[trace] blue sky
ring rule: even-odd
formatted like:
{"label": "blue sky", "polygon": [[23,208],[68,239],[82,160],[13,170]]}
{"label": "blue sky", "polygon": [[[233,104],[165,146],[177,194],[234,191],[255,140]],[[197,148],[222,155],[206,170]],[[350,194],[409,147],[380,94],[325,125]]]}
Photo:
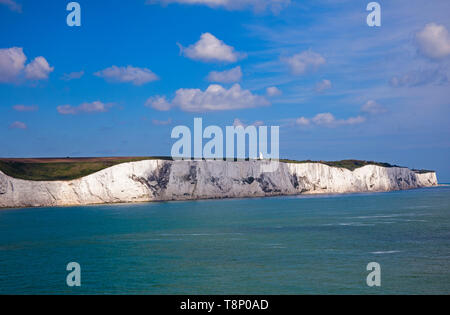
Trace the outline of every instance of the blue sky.
{"label": "blue sky", "polygon": [[367,27],[367,1],[326,0],[305,1],[283,0],[198,0],[196,4],[186,0],[80,1],[82,27],[69,27],[66,23],[66,1],[0,0],[0,157],[169,155],[173,141],[169,135],[176,124],[192,126],[194,117],[202,117],[205,125],[260,124],[280,126],[280,157],[295,159],[336,160],[351,158],[384,161],[416,168],[437,169],[440,181],[450,181],[449,77],[450,73],[450,1],[379,1],[382,11],[382,27]]}

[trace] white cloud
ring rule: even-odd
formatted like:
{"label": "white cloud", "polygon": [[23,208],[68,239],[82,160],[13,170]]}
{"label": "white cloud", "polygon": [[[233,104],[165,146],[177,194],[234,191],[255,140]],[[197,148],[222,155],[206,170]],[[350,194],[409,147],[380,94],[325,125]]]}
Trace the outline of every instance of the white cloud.
{"label": "white cloud", "polygon": [[15,111],[22,112],[31,112],[38,111],[39,107],[35,105],[28,106],[22,105],[16,105],[12,107]]}
{"label": "white cloud", "polygon": [[381,114],[387,112],[387,111],[384,107],[373,100],[370,100],[364,104],[361,109],[362,112],[374,115],[379,114]]}
{"label": "white cloud", "polygon": [[25,66],[27,58],[23,52],[23,48],[17,47],[11,47],[13,48],[0,49],[0,83],[9,83],[18,82],[23,75],[24,74],[27,79],[38,80],[47,79],[49,75],[54,69],[54,68],[50,66],[44,57],[36,57],[32,62]]}
{"label": "white cloud", "polygon": [[289,0],[147,0],[146,2],[147,4],[160,3],[164,5],[175,3],[190,5],[204,5],[213,8],[224,8],[228,10],[243,10],[249,8],[257,12],[261,12],[269,10],[276,14],[278,13],[289,5],[291,1]]}
{"label": "white cloud", "polygon": [[[327,127],[332,128],[341,126],[356,125],[366,122],[367,118],[363,116],[350,117],[346,119],[337,119],[332,113],[326,112],[328,113],[320,113],[311,118],[301,117],[296,119],[295,123],[300,126],[316,126]],[[372,100],[370,100],[361,107],[361,112],[371,115],[381,114],[387,112],[387,110],[383,106]]]}
{"label": "white cloud", "polygon": [[273,86],[272,87],[268,87],[266,90],[266,92],[267,96],[271,97],[278,96],[282,94],[282,91],[277,88],[278,87]]}
{"label": "white cloud", "polygon": [[293,74],[298,75],[304,74],[308,71],[315,70],[320,66],[326,63],[325,58],[321,56],[321,55],[310,50],[308,50],[294,55],[290,57],[282,58],[282,61],[288,65],[290,69]]}
{"label": "white cloud", "polygon": [[23,52],[23,49],[18,47],[14,47],[12,48],[4,49],[0,49],[0,82],[12,82],[16,80],[19,74],[24,70],[25,64],[27,58]]}
{"label": "white cloud", "polygon": [[161,111],[167,111],[171,109],[172,105],[172,104],[168,102],[165,96],[154,96],[156,97],[151,97],[146,101],[145,106],[154,108],[155,109]]}
{"label": "white cloud", "polygon": [[310,120],[314,123],[318,125],[329,125],[334,124],[334,123],[336,120],[334,116],[330,113],[322,113],[318,114]]}
{"label": "white cloud", "polygon": [[444,58],[450,55],[450,36],[448,31],[444,25],[439,25],[435,23],[429,23],[420,31],[416,35],[416,40],[420,51],[426,56],[433,59],[439,59]]}
{"label": "white cloud", "polygon": [[77,72],[65,73],[61,79],[67,81],[73,80],[75,79],[79,79],[84,76],[85,72],[84,71],[81,71]]}
{"label": "white cloud", "polygon": [[240,126],[245,127],[247,126],[240,120],[241,119],[236,118],[233,123],[233,126],[236,127]]}
{"label": "white cloud", "polygon": [[146,102],[146,106],[152,107],[158,110],[169,110],[170,108],[177,107],[186,112],[199,112],[214,111],[233,110],[258,107],[263,106],[269,106],[270,102],[262,96],[253,94],[248,90],[243,90],[239,84],[234,84],[231,88],[227,89],[218,84],[212,84],[204,91],[197,89],[180,89],[176,91],[176,95],[171,102],[168,102],[165,97],[152,97]]}
{"label": "white cloud", "polygon": [[256,127],[265,125],[263,121],[256,121],[252,123],[248,124],[243,123],[239,118],[236,118],[233,123],[233,126],[236,127],[241,126],[245,128],[245,127],[250,126],[254,126]]}
{"label": "white cloud", "polygon": [[296,119],[296,124],[303,126],[307,126],[310,125],[310,120],[304,117],[299,117],[301,118]]}
{"label": "white cloud", "polygon": [[172,103],[181,108],[182,110],[190,112],[216,111],[225,110],[231,110],[257,107],[271,105],[264,97],[252,94],[249,90],[243,90],[239,84],[234,84],[229,90],[219,85],[210,85],[204,92],[199,89],[181,89],[176,92],[176,95]]}
{"label": "white cloud", "polygon": [[311,119],[312,122],[317,125],[324,126],[332,127],[340,125],[350,125],[359,124],[365,122],[365,118],[361,116],[353,117],[351,117],[347,119],[337,119],[330,113],[320,113]]}
{"label": "white cloud", "polygon": [[324,79],[316,84],[315,88],[316,92],[320,92],[319,93],[329,89],[332,87],[331,81],[329,80]]}
{"label": "white cloud", "polygon": [[37,80],[48,79],[49,74],[54,71],[54,67],[51,67],[47,61],[44,57],[36,57],[34,60],[25,67],[25,75],[27,79],[33,80]]}
{"label": "white cloud", "polygon": [[0,5],[4,5],[8,6],[8,8],[12,11],[20,13],[22,12],[22,6],[15,1],[13,0],[0,0]]}
{"label": "white cloud", "polygon": [[57,109],[58,112],[63,115],[73,115],[85,113],[99,113],[106,112],[112,107],[112,103],[106,104],[99,101],[94,101],[96,102],[88,103],[82,103],[81,105],[77,106],[66,105],[58,106]]}
{"label": "white cloud", "polygon": [[360,124],[365,122],[366,120],[366,118],[361,116],[357,116],[355,117],[351,117],[345,120],[337,120],[338,125],[339,124],[350,125]]}
{"label": "white cloud", "polygon": [[240,81],[242,77],[242,71],[240,66],[235,67],[235,68],[221,72],[215,71],[210,72],[208,76],[208,81],[212,82],[227,83],[232,83]]}
{"label": "white cloud", "polygon": [[9,125],[10,129],[27,129],[27,125],[25,123],[18,121],[13,122],[10,126]]}
{"label": "white cloud", "polygon": [[314,125],[326,127],[334,127],[346,125],[354,125],[364,123],[367,119],[361,116],[351,117],[347,119],[336,119],[334,115],[330,113],[321,113],[309,119],[304,117],[296,118],[296,124],[303,126]]}
{"label": "white cloud", "polygon": [[140,68],[131,66],[123,67],[118,67],[114,65],[113,66],[97,72],[93,74],[109,81],[114,82],[131,83],[138,86],[160,79],[157,75],[150,70],[146,68]]}
{"label": "white cloud", "polygon": [[240,53],[236,52],[234,48],[225,44],[222,40],[220,40],[210,33],[204,33],[198,42],[185,48],[180,45],[181,51],[185,56],[191,59],[198,60],[206,62],[235,62],[244,56]]}

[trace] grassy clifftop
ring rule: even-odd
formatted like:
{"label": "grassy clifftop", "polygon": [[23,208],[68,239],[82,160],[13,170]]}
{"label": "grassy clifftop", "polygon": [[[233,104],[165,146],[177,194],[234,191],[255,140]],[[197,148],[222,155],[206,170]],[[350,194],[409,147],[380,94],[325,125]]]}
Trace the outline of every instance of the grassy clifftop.
{"label": "grassy clifftop", "polygon": [[[113,166],[118,164],[146,160],[153,160],[158,159],[171,160],[170,157],[106,157],[102,158],[50,158],[28,159],[0,159],[0,170],[7,175],[15,178],[27,180],[42,181],[72,180],[80,178]],[[350,160],[336,161],[331,162],[323,161],[311,161],[279,160],[285,163],[321,163],[333,167],[345,168],[352,171],[358,168],[368,165],[376,165],[384,167],[399,167],[391,164],[371,161]],[[419,170],[413,170],[418,173],[426,173],[433,171]]]}
{"label": "grassy clifftop", "polygon": [[308,160],[304,161],[286,160],[281,160],[282,162],[291,163],[319,163],[327,165],[332,167],[336,167],[348,169],[352,171],[358,168],[368,165],[373,165],[390,168],[391,167],[400,167],[402,166],[393,165],[386,163],[371,161],[353,160],[331,161],[314,161]]}
{"label": "grassy clifftop", "polygon": [[119,158],[60,158],[38,159],[0,159],[0,170],[7,175],[15,178],[27,180],[42,181],[71,180],[80,178],[118,164],[145,160],[158,159],[163,157],[121,157]]}

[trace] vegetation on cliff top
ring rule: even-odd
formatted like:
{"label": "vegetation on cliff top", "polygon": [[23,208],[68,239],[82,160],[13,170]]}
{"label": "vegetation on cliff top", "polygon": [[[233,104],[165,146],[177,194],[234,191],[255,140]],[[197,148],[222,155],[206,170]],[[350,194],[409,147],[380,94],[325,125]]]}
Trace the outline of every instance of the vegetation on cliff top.
{"label": "vegetation on cliff top", "polygon": [[[0,170],[7,175],[15,178],[27,180],[42,181],[72,180],[77,179],[113,166],[118,164],[146,160],[153,160],[157,159],[168,160],[173,160],[169,157],[110,157],[108,158],[50,158],[28,159],[0,159]],[[375,165],[385,167],[400,167],[392,164],[371,161],[347,160],[330,162],[324,161],[299,161],[282,159],[280,162],[289,163],[321,163],[332,167],[336,167],[348,169],[352,171],[358,168],[368,165]],[[423,170],[413,170],[418,173],[427,173],[433,171]]]}
{"label": "vegetation on cliff top", "polygon": [[168,159],[163,157],[120,157],[116,158],[59,158],[37,159],[0,159],[0,170],[7,175],[15,178],[27,180],[43,181],[71,180],[80,178],[119,164],[124,163],[155,159]]}
{"label": "vegetation on cliff top", "polygon": [[368,165],[373,165],[390,168],[391,167],[400,167],[402,166],[393,165],[386,163],[371,161],[353,160],[331,161],[314,161],[308,160],[304,161],[286,160],[280,160],[281,162],[290,163],[319,163],[327,165],[331,167],[335,167],[348,169],[352,171],[358,168]]}

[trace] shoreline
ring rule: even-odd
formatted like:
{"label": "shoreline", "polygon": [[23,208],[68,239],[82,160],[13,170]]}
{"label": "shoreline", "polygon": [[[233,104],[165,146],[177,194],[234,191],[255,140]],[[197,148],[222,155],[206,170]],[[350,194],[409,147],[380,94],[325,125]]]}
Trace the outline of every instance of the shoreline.
{"label": "shoreline", "polygon": [[368,165],[352,170],[316,163],[280,163],[274,172],[265,172],[266,161],[242,161],[238,162],[218,161],[186,161],[144,160],[119,164],[78,179],[67,181],[35,181],[13,178],[0,171],[0,208],[19,208],[134,203],[158,201],[183,201],[209,199],[251,198],[260,197],[380,192],[411,189],[439,185],[435,173],[418,173],[407,168]]}
{"label": "shoreline", "polygon": [[27,210],[35,210],[53,208],[64,208],[87,207],[110,206],[144,205],[147,204],[178,203],[205,201],[214,201],[249,200],[267,199],[286,198],[296,199],[325,198],[330,198],[343,197],[355,195],[356,196],[375,195],[399,192],[405,192],[423,189],[430,189],[442,187],[450,187],[450,184],[439,184],[435,186],[421,187],[405,189],[378,191],[345,192],[341,193],[318,193],[316,192],[296,194],[246,197],[201,198],[197,199],[171,200],[155,200],[147,201],[106,203],[80,204],[53,206],[23,207],[10,207],[4,208],[0,207],[0,212],[4,211]]}

